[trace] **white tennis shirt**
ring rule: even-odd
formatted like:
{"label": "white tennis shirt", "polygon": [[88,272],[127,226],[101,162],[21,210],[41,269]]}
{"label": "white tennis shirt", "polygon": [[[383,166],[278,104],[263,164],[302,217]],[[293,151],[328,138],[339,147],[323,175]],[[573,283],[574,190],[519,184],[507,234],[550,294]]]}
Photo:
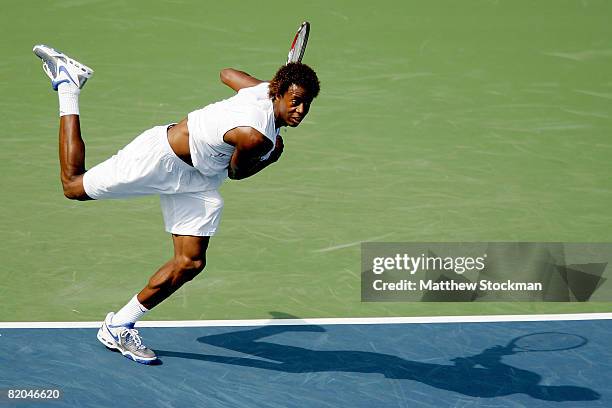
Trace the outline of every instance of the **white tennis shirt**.
{"label": "white tennis shirt", "polygon": [[[188,117],[189,143],[192,162],[195,168],[205,175],[219,179],[219,185],[227,176],[227,170],[230,160],[235,148],[222,140],[225,133],[237,127],[251,127],[263,134],[275,144],[276,138],[280,130],[276,128],[272,100],[268,97],[269,83],[265,82],[255,86],[241,89],[235,96],[209,105],[201,109],[189,113]],[[267,158],[271,152],[273,148],[263,158]]]}

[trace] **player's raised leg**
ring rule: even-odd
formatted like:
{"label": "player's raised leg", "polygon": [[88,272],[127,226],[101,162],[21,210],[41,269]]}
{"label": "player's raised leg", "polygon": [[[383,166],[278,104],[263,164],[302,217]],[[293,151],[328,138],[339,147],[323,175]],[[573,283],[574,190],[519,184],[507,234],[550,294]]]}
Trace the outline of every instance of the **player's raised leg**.
{"label": "player's raised leg", "polygon": [[58,92],[60,112],[59,145],[59,151],[61,178],[64,194],[68,199],[85,200],[90,199],[85,192],[83,185],[83,175],[85,171],[85,145],[81,137],[78,100],[80,92],[86,82],[93,74],[93,70],[59,51],[45,45],[35,45],[33,51],[43,62],[43,70],[51,80],[52,88]]}

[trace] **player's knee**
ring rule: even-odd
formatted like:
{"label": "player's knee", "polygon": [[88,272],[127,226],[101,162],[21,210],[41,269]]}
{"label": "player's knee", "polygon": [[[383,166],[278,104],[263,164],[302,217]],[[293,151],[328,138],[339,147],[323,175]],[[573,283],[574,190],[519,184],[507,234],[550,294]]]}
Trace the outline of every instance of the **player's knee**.
{"label": "player's knee", "polygon": [[205,265],[205,260],[199,257],[197,258],[193,258],[186,256],[177,256],[175,259],[175,264],[178,270],[184,271],[188,271],[197,270],[198,272],[204,269]]}
{"label": "player's knee", "polygon": [[184,282],[192,280],[196,276],[202,271],[205,267],[206,262],[204,257],[193,258],[186,256],[177,256],[175,259],[176,272],[180,277],[179,279]]}
{"label": "player's knee", "polygon": [[81,194],[80,194],[76,191],[75,190],[68,187],[64,186],[63,191],[65,198],[72,200],[82,200],[80,201],[87,199]]}
{"label": "player's knee", "polygon": [[62,178],[62,185],[64,196],[68,199],[73,200],[77,200],[82,201],[91,199],[86,193],[82,184],[81,180],[69,180]]}

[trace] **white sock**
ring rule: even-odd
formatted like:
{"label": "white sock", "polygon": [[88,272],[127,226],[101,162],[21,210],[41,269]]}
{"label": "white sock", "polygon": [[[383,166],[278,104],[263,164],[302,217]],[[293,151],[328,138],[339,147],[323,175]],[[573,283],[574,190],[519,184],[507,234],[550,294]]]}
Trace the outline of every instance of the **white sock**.
{"label": "white sock", "polygon": [[141,318],[148,311],[138,300],[135,294],[134,297],[121,309],[113,316],[111,323],[114,326],[123,326],[133,324]]}
{"label": "white sock", "polygon": [[59,111],[60,116],[70,115],[74,114],[79,115],[79,104],[78,100],[80,92],[80,89],[71,83],[61,83],[58,87],[59,107]]}

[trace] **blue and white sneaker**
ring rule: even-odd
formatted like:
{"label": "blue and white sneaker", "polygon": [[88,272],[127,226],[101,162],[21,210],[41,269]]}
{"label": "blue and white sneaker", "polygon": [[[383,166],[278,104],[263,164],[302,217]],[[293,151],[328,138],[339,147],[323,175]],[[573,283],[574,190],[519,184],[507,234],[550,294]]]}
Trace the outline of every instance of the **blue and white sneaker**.
{"label": "blue and white sneaker", "polygon": [[80,89],[84,86],[87,80],[92,77],[94,71],[85,65],[69,57],[63,53],[53,48],[46,45],[39,44],[33,47],[33,51],[43,62],[43,70],[51,80],[52,88],[57,91],[58,87],[61,83],[72,83]]}
{"label": "blue and white sneaker", "polygon": [[139,363],[146,364],[152,364],[158,359],[154,352],[142,344],[142,340],[138,333],[133,327],[133,325],[127,326],[114,326],[111,324],[114,313],[110,311],[107,315],[96,336],[100,342],[110,349],[118,350],[122,355]]}

